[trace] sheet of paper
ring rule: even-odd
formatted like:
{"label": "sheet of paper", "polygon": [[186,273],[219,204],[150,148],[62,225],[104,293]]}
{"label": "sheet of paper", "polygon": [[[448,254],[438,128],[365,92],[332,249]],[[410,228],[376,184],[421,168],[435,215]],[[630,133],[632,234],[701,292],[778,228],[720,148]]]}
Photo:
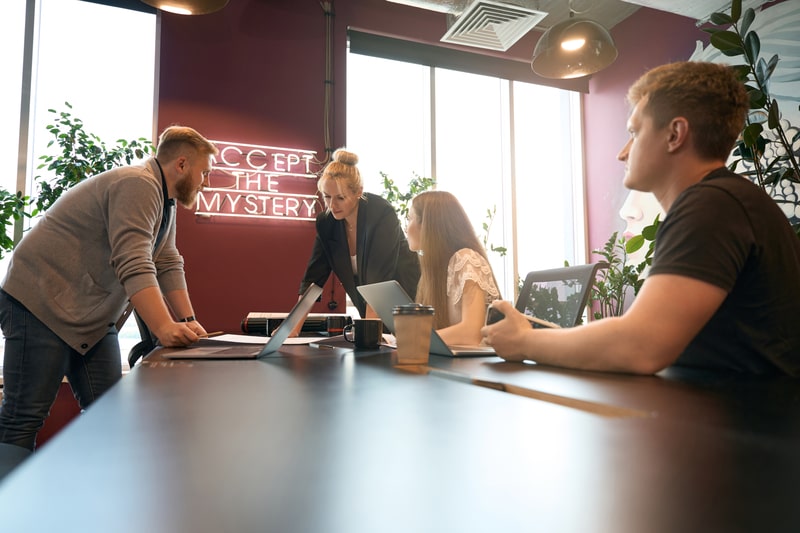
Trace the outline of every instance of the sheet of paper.
{"label": "sheet of paper", "polygon": [[390,347],[395,348],[396,348],[396,339],[394,335],[388,333],[384,333],[383,336],[383,344]]}

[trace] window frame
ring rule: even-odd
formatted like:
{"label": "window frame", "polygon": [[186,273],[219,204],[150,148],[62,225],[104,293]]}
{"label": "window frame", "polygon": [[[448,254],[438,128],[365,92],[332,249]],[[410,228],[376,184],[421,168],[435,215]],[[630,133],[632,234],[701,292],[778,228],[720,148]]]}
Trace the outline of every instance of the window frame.
{"label": "window frame", "polygon": [[[24,4],[24,19],[22,71],[21,84],[19,88],[20,108],[16,151],[17,163],[14,183],[10,180],[2,185],[10,189],[13,186],[27,195],[35,185],[33,177],[38,168],[37,148],[34,144],[34,135],[46,133],[35,129],[36,103],[39,65],[38,60],[41,35],[42,0],[21,0]],[[154,136],[157,122],[156,87],[158,80],[158,39],[159,15],[157,10],[137,0],[76,0],[76,1],[105,6],[111,8],[128,9],[143,14],[154,15],[153,28],[155,37],[153,61],[153,83],[150,94],[144,96],[152,99],[151,126],[147,134]],[[120,332],[122,368],[127,370],[127,352],[138,340],[128,339],[129,335],[138,337],[138,330],[134,320],[129,320]],[[14,221],[13,236],[15,242],[19,242],[30,221],[26,219]],[[4,271],[8,258],[4,258],[0,268]],[[0,385],[2,382],[2,362],[0,358]],[[0,354],[4,343],[0,338]]]}
{"label": "window frame", "polygon": [[[520,283],[528,271],[560,267],[565,260],[573,264],[586,263],[588,254],[584,163],[582,152],[583,144],[582,99],[571,80],[557,80],[553,83],[539,83],[527,64],[522,72],[507,60],[491,60],[501,65],[495,68],[483,68],[489,63],[475,58],[475,65],[469,65],[461,58],[457,64],[449,60],[455,52],[477,57],[478,55],[394,39],[351,30],[347,33],[351,39],[348,56],[356,54],[420,65],[427,69],[430,86],[430,131],[421,133],[430,144],[429,167],[422,170],[432,177],[437,177],[437,133],[435,96],[436,92],[436,69],[441,68],[502,79],[505,84],[504,104],[508,109],[502,135],[510,148],[503,154],[503,194],[502,205],[498,205],[489,243],[507,247],[509,254],[500,261],[489,249],[487,252],[495,270],[505,299],[515,301]],[[515,123],[515,101],[514,86],[520,82],[568,91],[569,161],[563,164],[568,167],[570,179],[564,181],[563,186],[570,194],[569,221],[565,223],[565,231],[569,231],[568,240],[564,241],[564,258],[557,264],[544,265],[530,264],[521,265],[519,256],[521,231],[515,222],[518,218],[517,213],[516,190],[518,178]],[[502,243],[493,242],[496,225],[501,225]],[[373,43],[379,43],[379,49],[368,48]],[[581,88],[588,81],[582,80],[576,87]],[[481,221],[474,221],[476,229],[481,227]],[[348,88],[353,83],[348,74]],[[437,64],[426,64],[426,60]]]}

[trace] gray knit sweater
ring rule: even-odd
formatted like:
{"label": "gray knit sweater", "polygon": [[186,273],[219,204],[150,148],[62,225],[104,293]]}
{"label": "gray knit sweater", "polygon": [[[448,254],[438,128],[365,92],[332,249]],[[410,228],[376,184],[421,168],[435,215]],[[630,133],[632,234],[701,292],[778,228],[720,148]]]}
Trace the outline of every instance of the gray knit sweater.
{"label": "gray knit sweater", "polygon": [[83,355],[101,339],[120,316],[130,296],[147,287],[160,286],[163,292],[186,288],[183,260],[175,246],[175,225],[174,206],[171,224],[155,255],[153,249],[163,213],[163,196],[160,172],[154,158],[141,165],[113,169],[83,181],[65,193],[24,237],[14,251],[2,288],[24,305],[56,334]]}

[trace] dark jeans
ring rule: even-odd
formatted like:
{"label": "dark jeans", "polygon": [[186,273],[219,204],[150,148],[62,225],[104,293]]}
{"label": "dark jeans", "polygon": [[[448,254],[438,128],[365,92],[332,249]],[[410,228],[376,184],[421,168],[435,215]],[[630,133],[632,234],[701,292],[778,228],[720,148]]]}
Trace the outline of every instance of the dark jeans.
{"label": "dark jeans", "polygon": [[120,352],[116,329],[112,326],[104,337],[85,356],[74,350],[42,323],[19,302],[0,289],[0,325],[5,338],[5,346],[3,372],[3,401],[0,407],[0,443],[13,444],[33,451],[37,433],[42,427],[56,398],[62,380],[65,375],[81,408],[85,409],[121,377]]}

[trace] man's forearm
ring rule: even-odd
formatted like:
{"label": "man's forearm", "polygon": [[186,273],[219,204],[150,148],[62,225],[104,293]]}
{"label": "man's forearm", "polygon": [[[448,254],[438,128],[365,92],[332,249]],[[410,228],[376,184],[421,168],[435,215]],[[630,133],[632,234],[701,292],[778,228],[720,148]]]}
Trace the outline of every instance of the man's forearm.
{"label": "man's forearm", "polygon": [[165,297],[174,316],[179,320],[187,317],[194,316],[194,311],[189,297],[188,290],[184,289],[178,289],[165,293]]}
{"label": "man's forearm", "polygon": [[138,314],[155,334],[161,326],[173,322],[172,318],[159,288],[154,286],[140,290],[131,297],[131,301]]}

